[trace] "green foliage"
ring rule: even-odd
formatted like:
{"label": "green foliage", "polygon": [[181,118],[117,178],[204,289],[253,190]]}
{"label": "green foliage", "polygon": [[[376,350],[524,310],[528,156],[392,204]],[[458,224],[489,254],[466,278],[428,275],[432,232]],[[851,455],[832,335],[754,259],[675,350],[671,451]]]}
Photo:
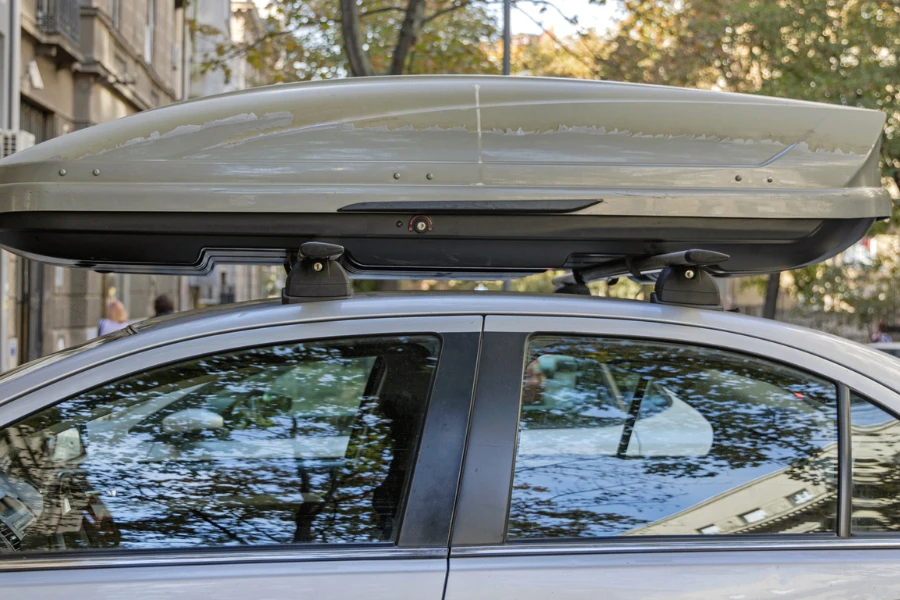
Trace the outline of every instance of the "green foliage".
{"label": "green foliage", "polygon": [[[840,261],[834,260],[793,271],[794,285],[792,291],[801,307],[816,312],[843,312],[852,314],[860,326],[866,326],[889,319],[897,312],[898,302],[894,286],[900,275],[900,266],[898,249],[895,242],[891,248],[882,250],[876,259],[867,264],[844,264]],[[896,242],[895,236],[885,236],[880,240]]]}
{"label": "green foliage", "polygon": [[[265,82],[273,83],[346,77],[350,72],[342,40],[340,4],[335,0],[271,0],[266,7],[266,33],[257,40],[246,44],[222,42],[216,57],[206,62],[204,69],[228,68],[222,58],[244,55],[252,66],[263,73]],[[491,56],[492,44],[499,38],[495,14],[487,10],[487,2],[460,2],[456,0],[428,0],[426,7],[425,21],[406,62],[404,73],[411,74],[433,73],[499,73],[499,65]],[[360,21],[365,39],[364,49],[377,73],[387,73],[406,10],[391,0],[364,0],[359,5]]]}
{"label": "green foliage", "polygon": [[[610,79],[700,87],[834,103],[883,111],[887,117],[880,157],[884,182],[891,187],[900,184],[900,3],[874,0],[780,0],[768,3],[761,0],[626,0],[626,15],[611,39],[603,62],[598,64],[597,75]],[[864,323],[892,313],[896,304],[890,289],[898,274],[898,252],[894,244],[881,258],[868,265],[845,265],[836,260],[795,271],[791,292],[801,308],[818,312],[849,311]],[[896,205],[890,223],[876,223],[869,235],[892,233],[900,220]]]}

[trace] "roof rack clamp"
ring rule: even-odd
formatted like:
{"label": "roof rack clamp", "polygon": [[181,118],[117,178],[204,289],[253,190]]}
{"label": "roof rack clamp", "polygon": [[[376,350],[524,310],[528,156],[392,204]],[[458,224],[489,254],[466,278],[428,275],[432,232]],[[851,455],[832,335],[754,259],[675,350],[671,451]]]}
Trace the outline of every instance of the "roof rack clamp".
{"label": "roof rack clamp", "polygon": [[651,302],[658,304],[682,306],[718,310],[724,310],[718,285],[711,274],[703,266],[691,265],[679,265],[664,268],[659,274],[656,281],[654,291],[651,295]]}
{"label": "roof rack clamp", "polygon": [[349,298],[353,296],[352,285],[346,272],[338,260],[345,251],[342,246],[320,242],[308,242],[301,245],[299,252],[289,254],[289,261],[286,265],[288,274],[282,294],[282,304],[289,304],[324,300]]}

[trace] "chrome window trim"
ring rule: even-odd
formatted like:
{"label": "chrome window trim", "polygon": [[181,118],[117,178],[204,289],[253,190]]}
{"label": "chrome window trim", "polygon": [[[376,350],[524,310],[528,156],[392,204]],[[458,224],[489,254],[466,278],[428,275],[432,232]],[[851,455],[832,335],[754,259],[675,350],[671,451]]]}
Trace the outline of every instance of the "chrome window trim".
{"label": "chrome window trim", "polygon": [[[447,316],[363,319],[348,321],[328,321],[264,327],[217,334],[147,348],[139,352],[121,355],[109,360],[86,366],[77,372],[56,380],[27,394],[0,403],[0,429],[19,419],[86,390],[153,368],[203,355],[257,346],[263,346],[307,340],[386,335],[402,335],[481,332],[482,316],[474,316]],[[104,369],[94,368],[102,364]]]}
{"label": "chrome window trim", "polygon": [[[367,548],[324,548],[306,549],[286,546],[249,549],[220,550],[192,552],[186,549],[157,552],[144,554],[139,551],[117,551],[114,556],[104,551],[102,556],[92,556],[90,551],[78,553],[55,553],[51,555],[33,556],[26,554],[0,555],[0,574],[13,572],[89,568],[155,567],[266,563],[339,561],[421,559],[447,559],[448,553],[447,548],[433,548],[403,549],[392,546],[388,547],[382,546]],[[13,560],[3,560],[7,555]]]}
{"label": "chrome window trim", "polygon": [[700,538],[680,538],[676,540],[660,539],[634,541],[617,538],[608,542],[570,542],[512,543],[505,545],[455,547],[451,549],[450,558],[508,557],[592,554],[620,554],[694,552],[790,551],[806,550],[900,549],[900,539],[868,537],[840,538],[832,534],[811,534],[806,538],[792,533],[790,536],[757,536],[753,539],[737,536],[718,539]]}

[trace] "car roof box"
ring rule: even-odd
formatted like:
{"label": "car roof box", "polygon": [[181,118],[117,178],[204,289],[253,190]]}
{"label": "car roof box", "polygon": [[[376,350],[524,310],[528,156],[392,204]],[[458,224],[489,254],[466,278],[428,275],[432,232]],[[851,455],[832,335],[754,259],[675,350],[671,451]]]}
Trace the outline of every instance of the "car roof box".
{"label": "car roof box", "polygon": [[878,153],[884,114],[875,111],[765,97],[614,82],[466,76],[421,76],[353,79],[260,88],[171,105],[64,135],[0,161],[0,244],[16,252],[51,263],[125,272],[183,273],[208,271],[215,261],[279,263],[308,240],[343,245],[342,263],[352,276],[473,277],[523,274],[550,268],[579,269],[629,257],[644,257],[696,248],[727,254],[731,259],[709,269],[718,275],[769,272],[820,261],[854,244],[876,220],[890,215],[890,198],[879,182]]}

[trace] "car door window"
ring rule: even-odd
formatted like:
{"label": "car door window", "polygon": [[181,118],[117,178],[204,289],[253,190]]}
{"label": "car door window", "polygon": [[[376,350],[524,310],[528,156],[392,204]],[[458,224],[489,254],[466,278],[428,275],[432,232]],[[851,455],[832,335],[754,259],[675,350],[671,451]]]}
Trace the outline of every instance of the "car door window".
{"label": "car door window", "polygon": [[524,373],[519,435],[507,535],[509,540],[610,536],[833,532],[837,503],[836,392],[835,384],[771,362],[715,349],[657,342],[542,334],[529,340]]}
{"label": "car door window", "polygon": [[412,336],[331,340],[269,346],[213,355],[148,371],[75,396],[0,430],[0,550],[141,549],[304,543],[391,542],[394,538],[441,343],[437,337]]}
{"label": "car door window", "polygon": [[853,488],[851,531],[856,533],[900,531],[900,420],[855,392],[851,397],[851,433]]}

